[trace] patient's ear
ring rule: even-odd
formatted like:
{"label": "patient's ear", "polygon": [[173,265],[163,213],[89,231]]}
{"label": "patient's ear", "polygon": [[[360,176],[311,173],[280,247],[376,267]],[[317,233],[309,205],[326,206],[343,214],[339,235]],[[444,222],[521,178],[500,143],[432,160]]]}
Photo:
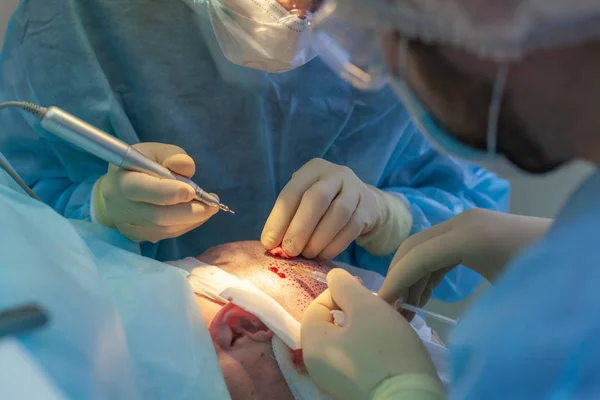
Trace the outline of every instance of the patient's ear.
{"label": "patient's ear", "polygon": [[211,326],[212,332],[217,339],[221,348],[226,349],[234,347],[237,340],[246,337],[255,342],[265,342],[270,341],[273,336],[273,332],[254,315],[231,303],[227,303],[215,317]]}

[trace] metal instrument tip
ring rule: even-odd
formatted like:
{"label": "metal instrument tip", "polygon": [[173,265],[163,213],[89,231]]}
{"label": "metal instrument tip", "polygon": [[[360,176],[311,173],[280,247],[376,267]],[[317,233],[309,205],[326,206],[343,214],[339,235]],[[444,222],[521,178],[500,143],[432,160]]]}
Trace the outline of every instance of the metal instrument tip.
{"label": "metal instrument tip", "polygon": [[221,203],[220,205],[219,203],[219,207],[222,211],[227,212],[233,214],[235,214],[236,213],[227,206]]}

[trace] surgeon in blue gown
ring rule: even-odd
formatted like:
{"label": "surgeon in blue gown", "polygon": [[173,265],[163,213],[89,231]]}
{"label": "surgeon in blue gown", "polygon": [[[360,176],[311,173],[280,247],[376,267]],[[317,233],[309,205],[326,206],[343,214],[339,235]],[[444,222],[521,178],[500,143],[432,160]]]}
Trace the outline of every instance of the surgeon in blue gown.
{"label": "surgeon in blue gown", "polygon": [[[126,186],[122,171],[109,170],[104,162],[45,133],[31,117],[13,109],[0,112],[0,148],[34,191],[58,212],[70,218],[99,221],[141,242],[143,255],[163,261],[196,255],[215,244],[265,237],[265,220],[284,222],[265,247],[293,245],[291,253],[306,255],[310,233],[326,210],[297,204],[288,210],[285,199],[273,208],[283,188],[298,204],[305,197],[300,176],[325,170],[335,184],[319,186],[352,188],[350,195],[371,206],[350,215],[365,215],[365,229],[339,241],[326,255],[385,274],[394,251],[408,235],[429,228],[473,207],[506,211],[508,200],[508,183],[492,174],[437,153],[423,139],[392,90],[385,88],[376,92],[362,92],[345,83],[305,46],[306,37],[289,36],[300,56],[293,58],[280,43],[265,47],[287,57],[283,66],[244,62],[245,52],[225,47],[237,14],[260,21],[265,16],[249,5],[256,4],[290,19],[284,1],[267,0],[256,2],[208,1],[186,3],[180,0],[23,0],[10,22],[0,61],[0,101],[19,100],[58,106],[131,144],[150,142],[175,145],[195,162],[195,181],[236,211],[235,216],[222,213],[206,215],[199,222],[180,212],[177,222],[184,228],[155,236],[129,234],[143,224],[134,218],[147,204],[129,207],[122,197],[106,195]],[[445,300],[461,300],[481,281],[478,275],[462,267],[446,275],[435,296]],[[354,242],[388,220],[397,225],[380,229],[378,234],[395,239],[382,250],[370,251],[368,245],[359,246]],[[291,232],[294,214],[311,215],[312,226],[293,228],[309,235],[298,239]],[[156,144],[148,153],[160,160],[165,148]],[[124,210],[132,216],[131,220],[114,216]],[[186,175],[194,174],[187,158]],[[318,256],[324,245],[310,251]],[[329,193],[330,204],[339,193]],[[130,183],[138,189],[141,179]],[[323,234],[330,241],[335,232]]]}

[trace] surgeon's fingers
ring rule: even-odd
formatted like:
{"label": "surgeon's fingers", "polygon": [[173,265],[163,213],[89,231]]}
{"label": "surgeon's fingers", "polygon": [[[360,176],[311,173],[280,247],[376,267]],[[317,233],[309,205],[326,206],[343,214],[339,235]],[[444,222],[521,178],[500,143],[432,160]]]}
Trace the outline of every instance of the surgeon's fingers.
{"label": "surgeon's fingers", "polygon": [[286,185],[278,197],[274,206],[265,224],[261,237],[261,242],[265,248],[271,249],[280,245],[287,230],[302,200],[303,195],[318,179],[317,175],[300,174],[302,170],[295,174],[291,181]]}
{"label": "surgeon's fingers", "polygon": [[[408,294],[405,298],[405,303],[418,307],[420,307],[421,300],[422,296],[428,285],[430,281],[431,274],[428,274],[422,278],[409,289]],[[401,314],[402,313],[408,321],[412,321],[414,317],[415,313],[411,311],[406,310],[402,310]]]}
{"label": "surgeon's fingers", "polygon": [[418,304],[415,304],[419,307],[425,307],[431,298],[433,291],[441,282],[446,274],[452,270],[456,266],[451,266],[432,273],[429,278],[428,282],[424,290],[422,292]]}
{"label": "surgeon's fingers", "polygon": [[132,240],[138,242],[145,241],[156,242],[165,239],[178,237],[204,224],[209,217],[199,219],[193,222],[186,220],[182,223],[166,226],[160,226],[155,224],[151,221],[146,220],[133,210],[135,205],[140,203],[131,203],[124,207],[119,208],[115,217],[119,231]]}
{"label": "surgeon's fingers", "polygon": [[186,154],[175,154],[165,159],[162,163],[163,166],[176,173],[185,177],[190,178],[195,174],[196,167],[194,162],[192,158]]}
{"label": "surgeon's fingers", "polygon": [[350,317],[364,312],[370,309],[373,302],[379,300],[372,293],[350,274],[346,271],[341,269],[332,269],[327,276],[327,281],[332,298],[336,305]]}
{"label": "surgeon's fingers", "polygon": [[432,227],[417,233],[407,238],[402,244],[394,256],[389,268],[390,270],[401,259],[414,248],[436,237],[443,235],[451,230],[453,221],[451,220],[440,224],[432,226]]}
{"label": "surgeon's fingers", "polygon": [[[131,201],[136,202],[141,202],[163,206],[171,205],[189,202],[195,198],[195,191],[191,186],[179,181],[174,180],[157,178],[143,173],[120,170],[115,173],[117,190],[121,192],[122,196]],[[105,195],[106,199],[112,196]]]}
{"label": "surgeon's fingers", "polygon": [[158,206],[142,203],[134,203],[133,206],[136,207],[135,213],[148,222],[157,226],[163,226],[188,225],[188,226],[204,222],[217,213],[219,209],[215,207],[211,207],[197,201],[190,201],[192,202],[167,206]]}
{"label": "surgeon's fingers", "polygon": [[[446,274],[452,270],[456,266],[450,266],[429,274],[410,289],[409,300],[406,302],[421,308],[425,307],[431,298],[433,291],[441,282]],[[408,321],[412,321],[415,313],[407,310],[400,310],[402,314]]]}
{"label": "surgeon's fingers", "polygon": [[326,247],[322,251],[318,256],[319,259],[326,260],[331,260],[347,249],[363,232],[367,224],[367,213],[363,206],[361,206],[360,200],[357,208],[346,225]]}
{"label": "surgeon's fingers", "polygon": [[152,227],[136,225],[136,224],[127,223],[118,228],[123,234],[135,242],[142,242],[146,241],[156,243],[162,240],[179,237],[197,228],[202,225],[202,223],[191,225],[174,226],[166,227]]}
{"label": "surgeon's fingers", "polygon": [[[411,236],[405,240],[395,254],[389,267],[388,272],[398,265],[399,261],[415,248],[435,237],[442,235],[451,230],[452,226],[451,220],[437,225]],[[409,299],[409,293],[410,289],[408,286],[404,288],[400,288],[394,293],[393,297],[398,298]],[[407,311],[403,311],[403,314],[410,322],[414,316],[414,313]],[[395,302],[395,299],[389,298],[387,301],[391,303]],[[389,295],[383,293],[384,297]],[[381,291],[378,296],[382,296]]]}
{"label": "surgeon's fingers", "polygon": [[387,276],[379,292],[379,296],[390,303],[393,303],[404,292],[412,286],[420,279],[432,272],[437,271],[455,265],[460,264],[462,255],[462,239],[459,235],[443,234],[440,236],[434,237],[414,247],[400,259],[396,259],[389,271]]}
{"label": "surgeon's fingers", "polygon": [[152,160],[157,162],[175,172],[188,178],[194,175],[195,171],[195,165],[193,159],[180,147],[174,145],[152,142],[145,142],[133,145],[134,148]]}
{"label": "surgeon's fingers", "polygon": [[332,260],[348,248],[356,239],[361,233],[363,228],[351,220],[323,250],[317,257],[319,260]]}
{"label": "surgeon's fingers", "polygon": [[431,273],[427,273],[424,277],[420,279],[410,288],[406,303],[419,307],[420,305],[422,296],[430,282],[431,277]]}
{"label": "surgeon's fingers", "polygon": [[282,247],[285,252],[293,257],[298,256],[304,249],[319,222],[328,209],[341,188],[341,181],[336,178],[331,178],[325,180],[319,181],[309,188],[302,196],[301,202],[282,240]]}
{"label": "surgeon's fingers", "polygon": [[354,191],[343,189],[330,205],[325,214],[318,223],[307,243],[302,253],[305,258],[312,259],[318,256],[334,239],[347,225],[357,208],[359,201],[359,194]]}
{"label": "surgeon's fingers", "polygon": [[321,344],[321,338],[325,335],[338,329],[333,323],[333,317],[331,313],[332,310],[338,309],[331,296],[330,290],[326,290],[313,301],[306,310],[302,318],[301,331],[301,338],[304,349],[306,350],[308,346],[317,346]]}
{"label": "surgeon's fingers", "polygon": [[138,225],[130,222],[122,224],[119,229],[123,234],[135,242],[149,242],[156,243],[162,240],[174,238],[181,236],[195,229],[204,224],[205,221],[191,225],[189,224],[168,226],[142,225]]}

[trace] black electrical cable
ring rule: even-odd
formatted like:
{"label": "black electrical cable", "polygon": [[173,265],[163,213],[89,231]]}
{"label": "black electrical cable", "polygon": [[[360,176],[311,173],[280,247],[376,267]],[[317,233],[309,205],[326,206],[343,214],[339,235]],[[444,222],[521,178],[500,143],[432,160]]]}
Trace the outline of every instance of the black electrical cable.
{"label": "black electrical cable", "polygon": [[[22,102],[11,101],[0,103],[0,110],[10,108],[18,108],[36,116],[37,118],[42,119],[46,113],[47,109],[28,102]],[[0,156],[0,167],[4,169],[9,175],[29,196],[37,200],[42,201],[22,179],[14,169]]]}

